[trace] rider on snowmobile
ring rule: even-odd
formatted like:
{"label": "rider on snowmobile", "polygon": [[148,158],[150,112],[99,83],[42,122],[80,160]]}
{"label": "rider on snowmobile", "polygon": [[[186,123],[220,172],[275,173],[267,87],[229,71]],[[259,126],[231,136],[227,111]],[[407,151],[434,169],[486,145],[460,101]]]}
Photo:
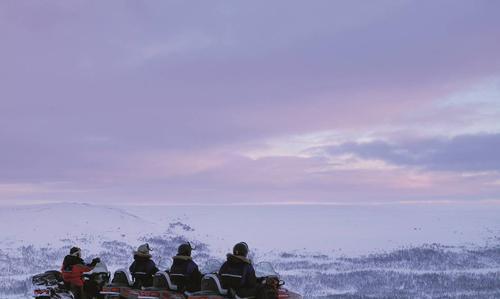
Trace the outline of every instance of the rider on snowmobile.
{"label": "rider on snowmobile", "polygon": [[134,253],[134,261],[129,268],[129,270],[134,280],[134,287],[138,288],[141,287],[149,287],[153,285],[153,275],[159,271],[155,263],[151,259],[150,248],[148,243],[139,246],[137,250]]}
{"label": "rider on snowmobile", "polygon": [[233,248],[233,254],[227,254],[227,261],[220,267],[219,274],[224,288],[229,289],[233,289],[239,297],[255,297],[257,286],[257,280],[254,268],[251,262],[247,257],[249,250],[248,245],[244,242],[239,242]]}
{"label": "rider on snowmobile", "polygon": [[81,257],[81,249],[77,247],[71,247],[69,255],[65,256],[61,269],[62,274],[65,284],[74,294],[76,299],[84,298],[84,281],[82,276],[84,272],[90,272],[100,260],[99,258],[94,258],[90,264],[86,264]]}
{"label": "rider on snowmobile", "polygon": [[170,269],[170,275],[172,279],[175,284],[184,288],[188,291],[191,292],[199,291],[201,282],[202,275],[198,268],[197,264],[193,261],[191,255],[192,248],[191,243],[187,242],[182,244],[178,247],[177,255],[173,257],[173,261],[172,265]]}

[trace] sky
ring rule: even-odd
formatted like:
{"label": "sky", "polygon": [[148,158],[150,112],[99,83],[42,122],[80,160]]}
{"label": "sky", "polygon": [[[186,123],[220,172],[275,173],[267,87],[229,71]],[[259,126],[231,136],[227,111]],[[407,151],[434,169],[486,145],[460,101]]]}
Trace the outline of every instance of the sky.
{"label": "sky", "polygon": [[0,204],[55,202],[80,202],[118,204],[180,204],[351,203],[483,201],[500,201],[500,0],[426,1],[160,1],[29,1],[0,0]]}

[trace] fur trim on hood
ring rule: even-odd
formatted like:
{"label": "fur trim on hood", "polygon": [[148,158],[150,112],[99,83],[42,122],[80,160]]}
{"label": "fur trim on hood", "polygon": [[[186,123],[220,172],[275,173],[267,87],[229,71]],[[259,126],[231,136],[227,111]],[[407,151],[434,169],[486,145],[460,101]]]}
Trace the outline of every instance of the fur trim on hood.
{"label": "fur trim on hood", "polygon": [[187,261],[188,260],[192,260],[192,257],[188,256],[180,255],[176,255],[178,256],[174,256],[173,259],[183,260]]}
{"label": "fur trim on hood", "polygon": [[135,251],[134,254],[134,256],[146,258],[151,258],[152,256],[151,254],[138,251]]}
{"label": "fur trim on hood", "polygon": [[252,264],[251,260],[243,256],[231,254],[232,253],[228,253],[227,256],[227,260],[230,261],[239,262],[243,262],[248,264]]}

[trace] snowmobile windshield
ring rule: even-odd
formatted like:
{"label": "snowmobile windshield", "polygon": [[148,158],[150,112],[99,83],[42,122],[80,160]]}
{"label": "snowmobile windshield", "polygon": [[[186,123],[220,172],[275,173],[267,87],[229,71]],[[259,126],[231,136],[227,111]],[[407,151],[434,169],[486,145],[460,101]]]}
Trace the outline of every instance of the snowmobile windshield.
{"label": "snowmobile windshield", "polygon": [[274,268],[271,263],[267,262],[261,262],[255,265],[256,276],[259,277],[268,277],[270,276],[279,277],[279,275],[274,269]]}
{"label": "snowmobile windshield", "polygon": [[216,273],[218,272],[222,264],[222,262],[218,260],[214,259],[208,259],[206,263],[205,262],[201,268],[201,272],[205,274]]}
{"label": "snowmobile windshield", "polygon": [[108,269],[105,263],[101,261],[100,263],[96,264],[95,268],[90,272],[94,273],[108,273]]}
{"label": "snowmobile windshield", "polygon": [[173,259],[169,257],[167,258],[165,258],[161,257],[157,259],[157,267],[161,270],[166,269],[168,271],[173,263]]}
{"label": "snowmobile windshield", "polygon": [[105,263],[101,261],[101,262],[96,264],[96,266],[90,271],[85,273],[88,274],[95,274],[104,273],[108,273],[108,269]]}

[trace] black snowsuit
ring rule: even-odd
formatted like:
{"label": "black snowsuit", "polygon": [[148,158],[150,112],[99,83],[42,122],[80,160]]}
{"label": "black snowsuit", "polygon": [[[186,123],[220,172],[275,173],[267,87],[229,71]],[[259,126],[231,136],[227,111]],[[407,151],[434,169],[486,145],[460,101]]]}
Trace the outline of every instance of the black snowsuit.
{"label": "black snowsuit", "polygon": [[154,262],[148,257],[135,254],[134,257],[134,261],[129,268],[129,270],[134,280],[134,287],[138,288],[143,286],[144,287],[149,287],[153,285],[153,275],[159,271]]}
{"label": "black snowsuit", "polygon": [[170,269],[170,275],[174,283],[182,289],[192,292],[199,291],[200,289],[202,275],[198,268],[197,264],[193,261],[191,257],[189,256],[178,255],[173,257],[173,263]]}
{"label": "black snowsuit", "polygon": [[227,289],[234,289],[239,297],[254,297],[256,294],[257,284],[257,280],[255,272],[250,260],[245,257],[231,254],[227,254],[227,261],[220,267],[219,273],[223,287]]}

